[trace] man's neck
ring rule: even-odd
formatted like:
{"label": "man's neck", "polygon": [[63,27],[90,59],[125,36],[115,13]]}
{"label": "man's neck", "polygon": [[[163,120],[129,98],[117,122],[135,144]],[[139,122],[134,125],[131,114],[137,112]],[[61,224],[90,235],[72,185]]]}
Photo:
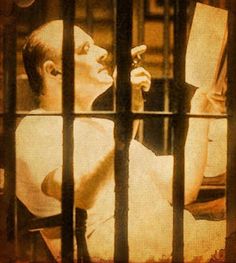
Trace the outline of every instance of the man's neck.
{"label": "man's neck", "polygon": [[[41,100],[39,107],[47,111],[60,112],[62,111],[62,107],[60,102],[56,103],[50,102],[51,101]],[[75,102],[74,109],[75,112],[84,112],[91,111],[92,107],[92,105],[93,101],[88,102],[88,100],[79,100],[81,101],[76,100]]]}
{"label": "man's neck", "polygon": [[87,111],[91,111],[92,107],[92,105],[93,101],[85,98],[81,99],[76,99],[75,102],[75,107],[74,105],[75,112]]}

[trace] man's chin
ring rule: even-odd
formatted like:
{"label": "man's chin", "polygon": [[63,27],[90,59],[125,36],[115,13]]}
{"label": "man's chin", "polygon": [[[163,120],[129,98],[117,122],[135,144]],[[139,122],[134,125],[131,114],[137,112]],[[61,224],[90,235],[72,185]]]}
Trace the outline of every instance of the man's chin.
{"label": "man's chin", "polygon": [[105,77],[99,78],[99,82],[102,87],[103,85],[105,89],[106,89],[112,86],[113,84],[113,78],[111,76],[107,76]]}

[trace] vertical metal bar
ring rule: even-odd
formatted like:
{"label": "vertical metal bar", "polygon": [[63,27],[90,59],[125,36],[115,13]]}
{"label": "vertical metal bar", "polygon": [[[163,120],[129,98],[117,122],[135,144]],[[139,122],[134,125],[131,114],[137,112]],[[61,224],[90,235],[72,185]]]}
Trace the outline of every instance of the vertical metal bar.
{"label": "vertical metal bar", "polygon": [[[235,90],[236,84],[236,43],[236,13],[229,12],[228,21],[228,92],[227,96],[228,112],[228,136],[227,140],[228,144],[227,163],[227,189],[226,193],[227,199],[226,205],[227,209],[227,227],[226,250],[226,255],[225,262],[235,262],[236,256],[236,88]],[[235,5],[236,5],[235,1],[230,0],[232,1],[228,1],[230,11],[234,8],[236,11]]]}
{"label": "vertical metal bar", "polygon": [[[163,65],[164,85],[164,111],[169,111],[169,60],[170,40],[170,36],[169,38],[170,30],[170,4],[169,0],[164,0],[164,33],[163,54],[163,61],[164,59]],[[164,151],[164,154],[167,154],[168,150],[168,148],[169,120],[168,118],[164,118],[163,133],[164,146],[163,144]]]}
{"label": "vertical metal bar", "polygon": [[75,232],[77,244],[77,262],[84,262],[88,263],[91,262],[89,255],[87,246],[86,241],[86,228],[87,212],[86,210],[78,208],[76,208],[75,210],[76,217]]}
{"label": "vertical metal bar", "polygon": [[[143,44],[144,40],[144,22],[145,24],[144,17],[144,0],[139,0],[138,3],[138,44]],[[138,138],[138,139],[142,144],[144,137],[144,120],[139,120]]]}
{"label": "vertical metal bar", "polygon": [[73,262],[73,213],[74,191],[73,161],[73,151],[74,147],[73,132],[73,124],[74,118],[72,113],[74,112],[74,28],[75,6],[75,0],[62,0],[63,16],[63,50],[62,57],[63,79],[63,85],[62,89],[63,97],[63,166],[62,189],[62,230],[61,234],[62,244],[62,262]]}
{"label": "vertical metal bar", "polygon": [[130,82],[131,56],[130,51],[132,43],[132,0],[117,0],[116,34],[117,46],[116,58],[117,64],[117,79],[116,102],[116,108],[117,112],[115,126],[115,206],[115,237],[114,260],[116,262],[129,262],[128,239],[128,188],[129,166],[128,157],[129,159],[129,148],[132,132],[131,105],[131,87]]}
{"label": "vertical metal bar", "polygon": [[[117,15],[116,2],[118,0],[112,0],[113,10],[113,21],[114,19],[113,26],[113,43],[112,50],[114,55],[113,58],[113,65],[115,65],[115,67],[116,67],[116,54],[117,48],[116,43],[117,45],[116,37],[117,33],[116,35],[116,19]],[[114,95],[113,100],[113,110],[116,111],[116,96],[115,92],[116,88],[116,83],[114,83],[113,92]],[[116,70],[117,70],[116,68],[115,69]]]}
{"label": "vertical metal bar", "polygon": [[173,189],[173,257],[172,262],[184,262],[184,243],[183,226],[184,220],[183,216],[184,202],[184,137],[186,125],[185,122],[185,103],[186,97],[184,85],[185,81],[185,61],[186,39],[186,33],[187,17],[186,13],[187,7],[187,0],[175,0],[174,25],[174,74],[175,88],[177,103],[177,114],[174,118],[173,129],[174,127],[174,166]]}
{"label": "vertical metal bar", "polygon": [[138,0],[138,44],[142,44],[144,41],[144,22],[145,24],[144,17],[144,0]]}
{"label": "vertical metal bar", "polygon": [[86,18],[87,28],[89,34],[93,34],[93,10],[91,0],[86,0],[86,16],[87,14]]}
{"label": "vertical metal bar", "polygon": [[[4,87],[3,80],[3,27],[4,29],[3,25],[0,24],[0,113],[3,113],[3,85]],[[0,128],[1,126],[0,131],[0,135],[3,131],[3,124],[1,121]]]}
{"label": "vertical metal bar", "polygon": [[8,206],[7,230],[8,240],[14,243],[14,254],[16,254],[17,246],[17,226],[16,203],[16,164],[15,141],[15,134],[16,122],[15,118],[16,102],[16,24],[14,18],[11,24],[5,25],[4,30],[4,44],[3,42],[4,50],[3,55],[4,77],[4,126],[5,140],[6,154],[5,158],[6,180],[6,190]]}
{"label": "vertical metal bar", "polygon": [[210,3],[212,5],[218,7],[219,5],[219,0],[211,0]]}

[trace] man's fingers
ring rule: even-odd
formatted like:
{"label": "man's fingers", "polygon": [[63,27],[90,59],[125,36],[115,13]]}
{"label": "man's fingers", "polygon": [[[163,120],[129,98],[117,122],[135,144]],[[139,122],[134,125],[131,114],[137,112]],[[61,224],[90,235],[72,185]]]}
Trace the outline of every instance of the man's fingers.
{"label": "man's fingers", "polygon": [[133,69],[131,72],[131,82],[134,87],[139,89],[140,88],[144,90],[145,91],[149,91],[151,84],[151,76],[149,72],[143,68],[141,67],[140,67]]}
{"label": "man's fingers", "polygon": [[131,49],[131,54],[133,58],[144,53],[146,51],[147,47],[146,45],[140,45],[138,46],[137,46]]}
{"label": "man's fingers", "polygon": [[138,68],[134,68],[131,72],[131,76],[142,76],[142,75],[146,76],[151,79],[151,74],[146,70],[142,67],[136,67]]}
{"label": "man's fingers", "polygon": [[151,84],[151,80],[145,76],[141,76],[137,77],[138,76],[135,76],[131,77],[131,82],[134,87],[134,88],[139,89],[141,88],[142,89],[145,91],[149,91]]}

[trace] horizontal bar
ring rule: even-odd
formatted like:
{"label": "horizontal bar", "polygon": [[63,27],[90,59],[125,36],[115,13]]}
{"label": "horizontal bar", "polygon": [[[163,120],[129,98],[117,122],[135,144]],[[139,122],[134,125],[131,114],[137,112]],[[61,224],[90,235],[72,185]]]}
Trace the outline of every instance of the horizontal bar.
{"label": "horizontal bar", "polygon": [[[116,114],[115,112],[111,111],[91,111],[87,112],[83,112],[75,113],[72,112],[68,115],[76,117],[85,116],[96,116],[111,115],[111,116]],[[64,115],[62,113],[54,112],[37,113],[33,113],[22,111],[18,112],[14,115],[21,117],[22,116],[59,116],[63,117]],[[0,117],[2,114],[4,117],[4,113],[0,113]]]}
{"label": "horizontal bar", "polygon": [[165,112],[156,112],[146,111],[148,112],[143,112],[141,113],[137,112],[133,112],[132,114],[134,119],[149,117],[174,117],[179,116],[187,118],[226,118],[229,116],[226,114],[207,114],[209,113],[203,114],[199,114],[187,113],[181,114],[183,113]]}
{"label": "horizontal bar", "polygon": [[21,230],[22,233],[26,233],[28,231],[33,231],[31,232],[38,231],[44,228],[61,226],[62,222],[62,215],[60,214],[51,216],[47,217],[39,218],[34,218],[30,220],[27,223],[27,225],[22,227]]}
{"label": "horizontal bar", "polygon": [[[202,114],[185,113],[185,114],[171,112],[157,111],[144,111],[142,112],[131,112],[130,114],[132,119],[141,119],[149,117],[174,117],[180,115],[180,114],[184,117],[189,118],[214,118],[221,119],[230,117],[230,115],[226,114],[218,114],[200,113]],[[78,117],[99,117],[103,118],[104,117],[114,117],[119,113],[112,111],[96,111],[92,112],[71,113],[71,116]],[[63,114],[49,112],[51,113],[30,113],[23,112],[19,113],[14,114],[16,117],[35,116],[63,116]],[[5,115],[4,113],[0,113],[0,117]]]}

